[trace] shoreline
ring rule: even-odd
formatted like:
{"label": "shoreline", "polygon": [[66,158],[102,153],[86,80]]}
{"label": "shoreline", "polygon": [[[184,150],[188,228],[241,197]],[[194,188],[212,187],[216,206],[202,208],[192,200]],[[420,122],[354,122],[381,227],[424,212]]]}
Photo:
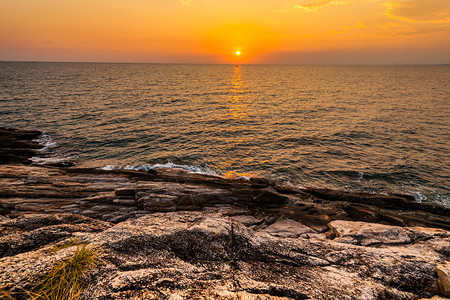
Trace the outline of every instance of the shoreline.
{"label": "shoreline", "polygon": [[73,254],[77,247],[73,246],[48,254],[48,249],[75,238],[83,240],[90,247],[101,249],[100,262],[94,270],[90,287],[85,290],[82,299],[133,299],[167,297],[175,299],[235,299],[239,297],[246,299],[413,299],[441,294],[450,296],[448,272],[450,268],[450,208],[432,204],[415,202],[410,196],[355,193],[335,190],[293,187],[262,178],[230,179],[188,172],[180,169],[156,169],[149,172],[125,170],[106,170],[70,167],[29,165],[25,160],[38,148],[32,141],[38,132],[13,131],[9,149],[3,151],[0,168],[0,282],[21,299],[20,289],[27,289],[57,261]]}

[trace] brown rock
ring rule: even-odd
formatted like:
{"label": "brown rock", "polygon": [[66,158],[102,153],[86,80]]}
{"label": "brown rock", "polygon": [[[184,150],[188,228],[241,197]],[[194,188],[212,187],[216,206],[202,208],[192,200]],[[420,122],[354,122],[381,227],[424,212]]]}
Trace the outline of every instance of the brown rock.
{"label": "brown rock", "polygon": [[134,197],[135,195],[135,188],[116,188],[115,191],[115,195],[118,196],[130,196]]}
{"label": "brown rock", "polygon": [[445,296],[450,297],[450,261],[449,263],[448,261],[443,264],[436,266],[436,271],[438,275],[438,282],[441,294]]}
{"label": "brown rock", "polygon": [[347,206],[347,211],[349,215],[352,219],[367,222],[376,222],[380,219],[377,213],[373,211],[356,206],[352,205],[348,205],[350,206]]}
{"label": "brown rock", "polygon": [[353,244],[367,246],[386,244],[407,244],[413,242],[415,239],[415,235],[411,232],[401,227],[385,225],[373,223],[357,222],[339,220],[337,221],[333,221],[328,224],[336,241]]}
{"label": "brown rock", "polygon": [[318,233],[309,227],[290,219],[284,219],[276,222],[265,228],[264,231],[274,236],[289,238],[296,238],[300,236],[307,237],[307,233]]}

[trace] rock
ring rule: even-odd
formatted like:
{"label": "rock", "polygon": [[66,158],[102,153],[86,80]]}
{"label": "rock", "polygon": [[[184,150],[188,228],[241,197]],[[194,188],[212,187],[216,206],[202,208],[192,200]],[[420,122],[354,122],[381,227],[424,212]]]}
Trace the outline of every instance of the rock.
{"label": "rock", "polygon": [[[78,213],[103,220],[109,219],[103,215],[113,212],[121,212],[129,218],[134,218],[136,214],[129,216],[130,211],[144,210],[148,212],[188,210],[211,210],[230,215],[254,215],[259,212],[277,214],[301,223],[318,232],[326,232],[328,222],[335,220],[373,220],[379,217],[383,223],[450,228],[450,221],[445,216],[437,215],[422,211],[392,212],[386,209],[366,204],[362,207],[342,202],[323,200],[318,203],[314,197],[303,192],[282,188],[288,194],[283,194],[274,188],[265,186],[256,188],[247,182],[221,179],[219,184],[217,177],[200,183],[198,175],[190,183],[177,183],[172,181],[179,177],[172,177],[166,170],[161,179],[157,176],[135,171],[118,172],[93,169],[64,169],[47,167],[0,165],[0,213],[9,216],[16,216],[26,213],[43,213],[50,212],[69,213]],[[189,175],[182,173],[186,181]],[[201,178],[207,178],[203,174]],[[265,184],[271,184],[268,180]]]}
{"label": "rock", "polygon": [[436,271],[438,275],[438,282],[441,294],[445,296],[450,297],[450,262],[446,262],[443,264],[439,264],[441,265],[436,266]]}
{"label": "rock", "polygon": [[448,238],[439,238],[435,239],[427,240],[427,244],[435,251],[445,256],[450,257],[450,239]]}
{"label": "rock", "polygon": [[289,238],[296,238],[300,236],[307,237],[307,233],[316,233],[316,231],[307,226],[293,220],[289,219],[285,219],[276,222],[265,228],[264,231],[274,236]]}
{"label": "rock", "polygon": [[350,205],[346,208],[350,217],[356,220],[367,222],[376,222],[380,219],[377,213],[373,211],[366,209],[354,205]]}
{"label": "rock", "polygon": [[74,250],[69,248],[54,252],[49,251],[55,245],[74,238],[80,238],[91,247],[98,249],[99,262],[91,275],[91,287],[84,292],[83,299],[215,299],[411,299],[439,294],[436,267],[447,264],[450,253],[450,222],[444,213],[434,214],[428,205],[423,211],[418,204],[406,209],[397,203],[390,209],[386,203],[390,197],[328,192],[331,196],[288,186],[281,186],[268,180],[232,180],[178,171],[158,170],[151,174],[137,171],[109,171],[93,169],[65,168],[2,164],[0,170],[0,284],[15,286],[17,291],[28,288],[57,261],[71,255]]}
{"label": "rock", "polygon": [[0,223],[0,257],[12,256],[32,250],[38,249],[43,246],[53,243],[70,236],[76,232],[95,232],[102,231],[111,225],[100,221],[87,218],[81,216],[66,214],[58,215],[37,215],[23,216]]}
{"label": "rock", "polygon": [[[315,232],[296,220],[279,218],[267,227],[259,218],[230,217],[214,212],[179,212],[153,213],[134,220],[123,221],[115,225],[84,217],[64,214],[24,216],[1,223],[1,239],[3,247],[9,247],[0,260],[0,279],[2,283],[24,288],[28,287],[56,261],[73,252],[69,249],[52,252],[44,252],[56,243],[72,238],[81,238],[91,246],[100,250],[100,261],[92,275],[92,285],[84,294],[84,299],[137,299],[175,295],[185,298],[209,298],[232,299],[239,297],[250,299],[378,299],[382,298],[407,299],[432,295],[438,292],[435,274],[435,267],[444,263],[446,256],[433,251],[428,245],[427,241],[446,238],[449,233],[441,229],[423,228],[412,228],[410,234],[425,239],[411,240],[411,244],[384,243],[383,249],[343,243],[338,237],[330,241],[323,234],[310,239],[301,232]],[[342,231],[341,238],[352,236],[356,233],[367,232],[371,240],[380,232],[386,232],[388,225],[384,225],[376,230],[370,223],[354,222],[346,225],[353,230]],[[345,225],[333,220],[329,227],[340,228]],[[40,259],[45,254],[45,259]]]}
{"label": "rock", "polygon": [[415,199],[408,195],[394,195],[372,194],[349,192],[337,190],[314,188],[304,188],[302,191],[326,200],[339,201],[343,201],[349,203],[359,203],[369,205],[374,205],[395,210],[402,210],[407,209],[411,210],[418,209],[439,215],[450,216],[450,208],[446,207],[443,207],[429,203],[419,203],[413,200]]}
{"label": "rock", "polygon": [[0,164],[13,163],[31,164],[30,158],[36,155],[36,149],[43,148],[38,142],[32,141],[41,135],[41,132],[37,131],[27,131],[23,130],[11,129],[0,127]]}
{"label": "rock", "polygon": [[135,195],[135,188],[116,188],[115,191],[115,195],[118,196],[130,196],[134,197]]}
{"label": "rock", "polygon": [[[231,217],[231,219],[248,227],[259,224],[263,222],[264,221],[253,216],[243,215],[238,215],[236,216]],[[219,211],[224,215],[227,215],[227,213],[222,212],[224,211]]]}
{"label": "rock", "polygon": [[373,223],[360,222],[344,221],[333,221],[328,224],[336,241],[353,244],[367,246],[372,246],[384,244],[388,244],[392,245],[397,244],[407,244],[413,242],[416,238],[413,232],[407,230],[401,227],[395,226],[391,226]]}
{"label": "rock", "polygon": [[72,160],[60,160],[62,161],[50,162],[46,162],[45,165],[48,166],[58,167],[62,168],[66,168],[73,167],[77,165],[77,162]]}

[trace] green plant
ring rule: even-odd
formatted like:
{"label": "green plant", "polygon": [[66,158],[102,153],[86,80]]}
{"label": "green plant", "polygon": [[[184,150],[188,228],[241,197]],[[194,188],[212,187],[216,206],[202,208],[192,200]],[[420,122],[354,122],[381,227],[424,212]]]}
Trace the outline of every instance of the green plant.
{"label": "green plant", "polygon": [[89,282],[88,274],[95,264],[97,260],[96,251],[84,245],[77,248],[72,257],[63,260],[57,263],[44,278],[35,290],[29,294],[32,300],[39,300],[43,299],[48,300],[72,300],[79,299]]}

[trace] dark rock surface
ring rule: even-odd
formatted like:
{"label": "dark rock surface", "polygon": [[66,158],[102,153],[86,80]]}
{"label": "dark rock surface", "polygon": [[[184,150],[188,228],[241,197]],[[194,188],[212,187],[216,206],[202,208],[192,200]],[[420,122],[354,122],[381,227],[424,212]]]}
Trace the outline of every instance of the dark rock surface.
{"label": "dark rock surface", "polygon": [[11,129],[0,127],[0,164],[11,163],[23,163],[27,164],[31,163],[30,158],[36,155],[36,150],[42,148],[42,144],[41,146],[36,140],[42,133],[38,131],[27,131],[21,130]]}
{"label": "dark rock surface", "polygon": [[429,204],[422,205],[403,195],[372,195],[320,189],[302,189],[259,178],[231,180],[220,177],[195,174],[176,169],[157,169],[149,173],[133,171],[109,171],[90,169],[22,165],[16,164],[0,164],[0,287],[5,286],[19,298],[56,262],[73,254],[77,246],[55,250],[55,246],[75,240],[98,250],[99,261],[92,275],[92,284],[84,294],[84,299],[415,299],[447,294],[449,289],[450,233],[450,209]]}

